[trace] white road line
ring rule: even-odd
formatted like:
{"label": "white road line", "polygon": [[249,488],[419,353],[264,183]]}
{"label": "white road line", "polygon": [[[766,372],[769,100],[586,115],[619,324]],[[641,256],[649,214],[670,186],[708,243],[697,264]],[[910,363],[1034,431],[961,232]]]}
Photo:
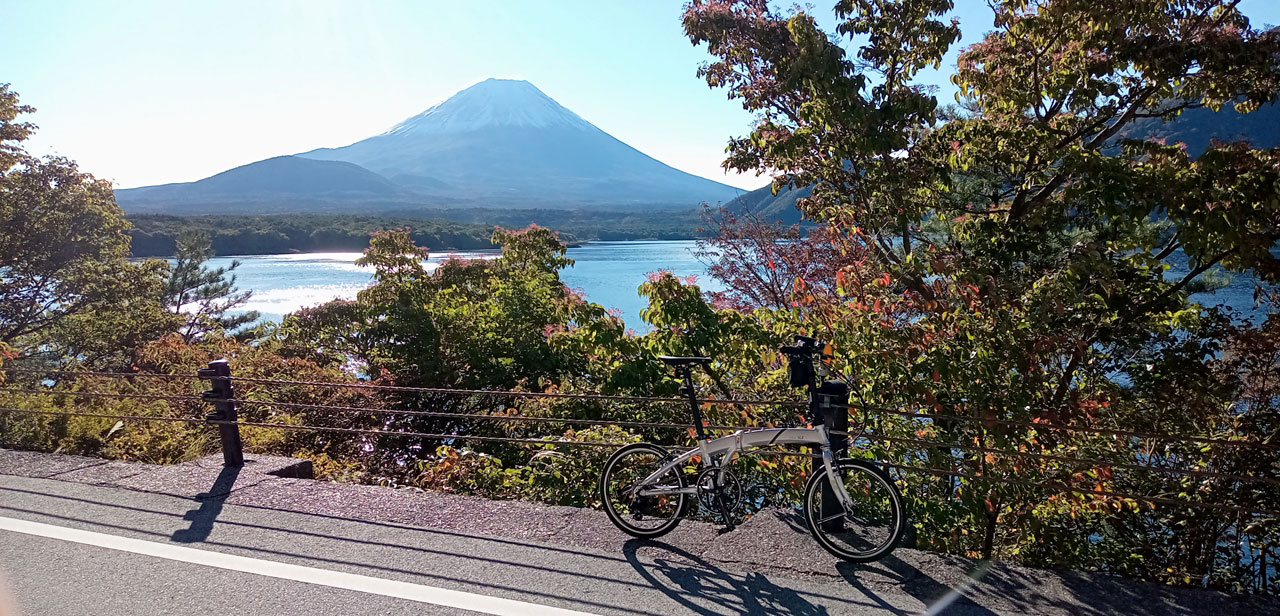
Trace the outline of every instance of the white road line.
{"label": "white road line", "polygon": [[188,563],[398,598],[495,615],[592,616],[588,613],[467,592],[253,558],[124,537],[0,516],[0,529]]}

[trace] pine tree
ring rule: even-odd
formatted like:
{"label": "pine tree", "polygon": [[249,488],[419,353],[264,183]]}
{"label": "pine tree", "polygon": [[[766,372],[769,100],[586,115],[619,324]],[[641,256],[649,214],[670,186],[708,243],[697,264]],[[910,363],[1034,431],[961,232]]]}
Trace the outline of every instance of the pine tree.
{"label": "pine tree", "polygon": [[255,311],[227,314],[248,302],[253,292],[236,290],[234,271],[241,263],[234,260],[229,267],[209,268],[204,265],[214,254],[209,236],[200,232],[189,232],[181,235],[177,241],[176,263],[172,267],[166,287],[166,304],[170,311],[186,318],[179,331],[185,341],[189,343],[212,331],[218,330],[230,332],[258,319],[260,315]]}

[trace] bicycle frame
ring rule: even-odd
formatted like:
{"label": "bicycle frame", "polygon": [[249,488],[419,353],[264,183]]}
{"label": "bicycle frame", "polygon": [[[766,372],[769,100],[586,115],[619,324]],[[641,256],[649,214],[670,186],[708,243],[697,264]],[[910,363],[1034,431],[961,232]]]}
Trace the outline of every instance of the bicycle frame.
{"label": "bicycle frame", "polygon": [[[798,418],[804,427],[743,429],[715,439],[701,410],[715,403],[778,404],[766,401],[701,400],[696,396],[692,368],[703,365],[722,390],[725,386],[711,366],[714,360],[704,356],[657,356],[660,361],[672,367],[680,380],[679,395],[688,402],[692,440],[687,448],[667,449],[655,443],[639,442],[622,446],[610,456],[599,476],[599,494],[610,521],[624,533],[643,539],[659,538],[674,530],[681,520],[707,513],[724,524],[724,532],[732,531],[738,524],[744,501],[751,507],[760,502],[747,499],[742,481],[727,468],[739,453],[758,456],[774,446],[799,445],[817,450],[810,475],[803,489],[802,509],[805,525],[824,551],[848,562],[870,562],[889,554],[901,539],[906,528],[902,495],[892,479],[873,461],[846,458],[846,447],[865,433],[866,416],[855,431],[848,427],[850,383],[824,379],[831,374],[825,361],[832,356],[828,346],[816,339],[796,334],[794,343],[778,349],[787,358],[788,385],[806,388],[807,404]],[[780,411],[783,416],[801,405],[787,402]],[[637,471],[646,474],[635,481]],[[800,479],[805,470],[796,469]]]}
{"label": "bicycle frame", "polygon": [[700,456],[700,469],[719,467],[734,454],[776,445],[807,445],[820,447],[821,455],[833,492],[846,512],[852,508],[852,502],[836,472],[835,457],[830,445],[830,435],[827,426],[819,425],[812,428],[772,428],[746,431],[741,430],[729,435],[713,439],[700,439],[697,447],[692,448],[667,462],[639,483],[641,487],[635,491],[634,496],[652,496],[685,494],[696,495],[698,486],[675,487],[653,486],[653,482],[668,472],[675,471],[689,462],[695,455]]}

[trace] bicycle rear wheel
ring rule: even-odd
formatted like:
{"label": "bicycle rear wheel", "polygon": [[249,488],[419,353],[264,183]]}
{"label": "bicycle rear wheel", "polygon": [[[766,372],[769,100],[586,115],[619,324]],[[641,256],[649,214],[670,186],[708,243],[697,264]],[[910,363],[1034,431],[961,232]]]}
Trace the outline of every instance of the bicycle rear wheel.
{"label": "bicycle rear wheel", "polygon": [[822,547],[835,556],[851,562],[867,562],[878,560],[892,551],[906,529],[900,493],[889,477],[872,464],[863,461],[845,459],[837,462],[836,468],[844,488],[852,502],[852,508],[846,512],[834,498],[823,499],[823,487],[831,487],[825,467],[811,477],[805,490],[804,510],[806,522],[812,535]]}
{"label": "bicycle rear wheel", "polygon": [[655,538],[666,534],[678,525],[688,497],[683,493],[637,496],[639,489],[679,489],[687,487],[685,479],[679,468],[672,469],[649,483],[641,485],[643,480],[659,470],[669,459],[667,452],[660,446],[648,443],[635,443],[619,449],[606,462],[600,478],[600,491],[603,508],[616,527],[633,536],[643,538]]}

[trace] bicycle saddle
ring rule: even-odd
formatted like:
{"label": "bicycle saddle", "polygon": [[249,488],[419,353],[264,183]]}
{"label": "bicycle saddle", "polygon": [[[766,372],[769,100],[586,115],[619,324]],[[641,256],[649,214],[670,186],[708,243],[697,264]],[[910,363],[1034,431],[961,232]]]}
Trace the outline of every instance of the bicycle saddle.
{"label": "bicycle saddle", "polygon": [[663,355],[658,357],[658,359],[670,366],[675,367],[693,365],[705,365],[710,364],[712,360],[708,357],[686,357],[668,356]]}

